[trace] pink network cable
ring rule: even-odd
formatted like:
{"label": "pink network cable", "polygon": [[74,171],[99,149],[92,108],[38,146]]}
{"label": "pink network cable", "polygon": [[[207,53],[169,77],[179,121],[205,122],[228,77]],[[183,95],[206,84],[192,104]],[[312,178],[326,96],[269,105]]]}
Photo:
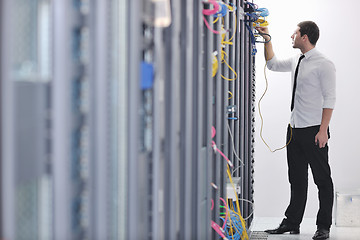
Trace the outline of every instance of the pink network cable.
{"label": "pink network cable", "polygon": [[202,13],[204,14],[202,15],[212,15],[217,13],[220,7],[218,3],[214,0],[211,0],[208,2],[214,6],[214,9],[210,10],[212,9],[203,9]]}
{"label": "pink network cable", "polygon": [[[216,144],[213,140],[212,142],[212,146],[214,150],[215,151],[219,152],[221,156],[225,159],[231,168],[233,167],[233,164],[232,163],[225,155],[221,150],[217,148]],[[214,127],[212,125],[212,138],[214,138],[216,133],[216,131]]]}
{"label": "pink network cable", "polygon": [[[219,11],[220,6],[219,5],[216,1],[212,0],[211,0],[208,2],[214,6],[214,9],[203,9],[202,14],[203,12],[203,15],[207,15],[207,16],[215,14]],[[220,34],[220,32],[215,30],[211,28],[208,22],[205,17],[206,16],[203,16],[203,19],[207,28],[215,34]]]}
{"label": "pink network cable", "polygon": [[211,226],[224,240],[228,240],[228,239],[225,235],[225,231],[216,223],[213,221],[211,221]]}
{"label": "pink network cable", "polygon": [[[225,200],[222,198],[219,199],[224,203],[226,211],[226,214],[224,222],[222,227],[221,227],[216,223],[213,221],[211,221],[211,226],[224,240],[228,240],[229,239],[225,236],[225,232],[224,229],[226,225],[228,214],[228,207]],[[211,210],[213,210],[214,206],[214,202],[211,198],[212,207],[211,205]]]}

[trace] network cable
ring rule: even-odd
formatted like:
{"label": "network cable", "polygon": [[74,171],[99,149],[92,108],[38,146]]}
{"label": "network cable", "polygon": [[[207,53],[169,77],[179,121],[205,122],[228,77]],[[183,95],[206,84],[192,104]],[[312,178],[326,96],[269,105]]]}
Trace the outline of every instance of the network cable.
{"label": "network cable", "polygon": [[[233,44],[232,40],[234,39],[237,29],[237,18],[235,13],[234,15],[234,28],[232,31],[233,33],[231,37],[227,40],[225,40],[226,34],[222,34],[221,43],[222,47],[221,56],[221,63],[223,63],[229,68],[232,73],[233,71],[234,77],[232,78],[228,78],[223,75],[221,75],[222,78],[229,81],[233,81],[237,79],[238,75],[236,71],[230,66],[226,60],[227,56],[227,54],[224,50],[226,47],[226,45],[233,45]],[[233,12],[236,10],[234,6],[228,5],[225,4],[225,5],[229,10],[229,12]],[[224,20],[222,17],[222,21],[224,22]]]}
{"label": "network cable", "polygon": [[[237,211],[237,215],[239,218],[241,224],[241,228],[242,232],[240,234],[240,231],[236,231],[241,235],[241,240],[245,240],[244,239],[248,240],[248,235],[246,229],[246,224],[243,218],[242,217],[240,209],[239,200],[236,191],[235,186],[232,179],[230,169],[228,165],[227,168],[227,172],[229,180],[235,195],[235,200]],[[229,218],[230,223],[232,222],[231,218]],[[232,231],[231,225],[230,228]],[[235,230],[238,230],[236,227]],[[228,198],[227,201],[228,203]]]}
{"label": "network cable", "polygon": [[[224,153],[218,148],[217,147],[216,143],[214,142],[216,141],[212,141],[212,146],[214,151],[219,153],[227,162],[230,167],[233,167],[233,164],[232,163]],[[212,126],[212,138],[214,138],[216,134],[216,130],[215,127]]]}
{"label": "network cable", "polygon": [[[221,30],[219,31],[214,30],[204,16],[203,17],[204,22],[208,29],[215,34],[220,34],[222,35],[221,42],[222,47],[223,45],[221,52],[221,63],[225,64],[230,70],[234,74],[234,78],[228,78],[223,75],[221,75],[222,78],[226,80],[231,81],[236,80],[238,76],[237,72],[229,65],[226,59],[227,59],[227,54],[224,50],[227,44],[228,45],[233,45],[232,41],[236,33],[237,27],[237,22],[236,13],[234,16],[235,25],[232,36],[227,40],[225,40],[226,33],[230,31],[224,29],[223,24],[224,26],[224,16],[229,12],[235,12],[237,8],[237,7],[232,4],[227,4],[220,2],[212,1],[207,2],[211,4],[215,7],[212,9],[204,9],[203,11],[203,15],[209,16],[211,15],[217,18],[212,22],[215,23],[221,18],[223,20],[222,23]],[[215,69],[213,65],[213,67],[213,77]],[[213,63],[215,62],[214,60]]]}
{"label": "network cable", "polygon": [[[256,43],[267,43],[271,41],[271,36],[270,34],[262,33],[257,32],[257,33],[254,34],[255,38],[260,36],[261,37],[265,40],[263,41],[256,40]],[[267,36],[268,37],[268,41],[267,39],[266,41],[264,36]]]}
{"label": "network cable", "polygon": [[283,149],[289,145],[292,139],[292,128],[290,124],[290,137],[288,141],[283,147],[277,148],[273,150],[271,148],[267,143],[264,138],[262,132],[263,134],[263,128],[264,120],[261,111],[261,102],[267,92],[268,88],[268,81],[266,72],[267,66],[267,62],[268,60],[266,55],[267,49],[266,51],[266,46],[264,43],[265,57],[264,75],[265,81],[265,89],[262,95],[259,100],[258,105],[259,115],[261,120],[260,135],[261,138],[264,143],[270,151],[270,152],[274,153],[275,152]]}
{"label": "network cable", "polygon": [[232,141],[233,151],[234,154],[238,160],[241,164],[241,166],[244,166],[244,163],[243,162],[238,155],[235,150],[235,147],[233,135],[232,135],[229,124],[227,122],[227,125],[228,131]]}
{"label": "network cable", "polygon": [[[239,201],[246,201],[243,199],[238,199],[234,184],[231,176],[230,167],[233,167],[232,163],[229,159],[216,145],[214,141],[212,141],[212,147],[216,153],[219,153],[227,162],[227,172],[230,182],[237,198],[230,202],[226,199],[220,207],[227,211],[220,211],[222,226],[211,220],[211,226],[219,235],[222,239],[243,240],[248,240],[249,238],[247,234],[245,221],[251,217],[253,213],[249,213],[245,220],[241,215]],[[231,12],[235,12],[237,8],[235,5],[218,2],[219,8],[215,12],[215,8],[214,1],[209,1],[214,7],[213,11],[211,13],[207,12],[208,15],[203,16],[205,24],[214,34],[221,34],[221,40],[222,48],[220,58],[218,64],[225,64],[234,75],[234,78],[227,78],[222,75],[220,76],[224,79],[230,81],[237,79],[238,75],[234,69],[227,62],[228,55],[225,49],[227,45],[233,45],[233,40],[237,30],[237,15],[234,14],[235,26],[229,39],[225,39],[230,30],[225,30],[224,23],[224,16]],[[255,3],[245,2],[247,5],[247,10],[245,14],[243,10],[242,12],[251,20],[251,23],[245,25],[249,27],[253,26],[254,22],[259,21],[258,24],[264,24],[265,18],[268,14],[265,9],[259,9]],[[214,23],[221,21],[221,30],[217,31],[211,28],[205,17],[210,15],[215,18],[213,22]],[[244,164],[236,152],[234,140],[229,124],[227,126],[232,141],[233,149],[233,153],[241,164],[240,168]],[[251,29],[253,46],[258,41],[255,39],[261,35],[254,35]],[[214,127],[212,127],[212,138],[215,138],[216,131]],[[228,99],[232,99],[235,95],[230,91],[228,91],[229,94]],[[213,64],[213,77],[217,71]],[[212,183],[212,186],[217,189],[216,185]],[[214,207],[214,203],[212,200],[212,210]],[[240,15],[239,19],[244,19]],[[213,60],[214,65],[217,61]]]}
{"label": "network cable", "polygon": [[[246,15],[250,18],[245,22],[252,22],[253,27],[264,27],[270,25],[265,19],[269,14],[268,8],[259,8],[254,4],[249,2],[245,2],[249,6],[245,9]],[[263,136],[263,126],[264,122],[263,117],[261,111],[261,102],[266,93],[268,89],[268,81],[266,73],[267,63],[267,59],[264,68],[264,73],[266,86],[264,92],[260,98],[258,104],[259,114],[261,121],[260,136],[262,140],[267,147],[271,152],[275,152],[284,149],[289,144],[292,138],[292,129],[290,125],[290,138],[288,142],[282,147],[272,150],[265,140]],[[253,45],[253,56],[257,52],[255,43],[263,43],[265,44],[271,41],[271,37],[269,34],[256,32],[254,33],[249,25],[245,24],[247,29],[249,30],[251,41]],[[265,40],[261,41],[257,40],[257,37],[261,37]],[[265,47],[265,54],[266,52],[266,44]],[[264,37],[267,36],[268,40]],[[235,168],[234,172],[237,170]]]}
{"label": "network cable", "polygon": [[[213,145],[215,151],[217,151],[228,161],[227,170],[228,177],[236,198],[235,200],[236,208],[236,213],[233,207],[232,209],[234,213],[235,212],[238,219],[235,219],[233,224],[232,222],[230,213],[228,211],[229,226],[230,230],[228,230],[228,232],[231,236],[232,239],[235,239],[234,236],[239,236],[241,237],[236,239],[247,240],[248,240],[248,236],[246,230],[246,224],[244,219],[242,218],[240,208],[239,201],[235,187],[234,183],[233,182],[229,166],[233,166],[232,165],[230,161],[221,151],[216,148],[216,145],[214,141],[212,141],[212,147]],[[224,232],[226,232],[224,228],[225,224],[224,224],[223,228],[219,228],[215,223],[212,223],[212,226],[215,231],[222,236],[220,233],[224,234]],[[212,138],[214,138],[216,134],[216,130],[213,126],[212,129],[212,135],[211,133]],[[213,200],[212,202],[212,210],[213,208]],[[225,202],[228,202],[228,198],[227,201]],[[222,238],[225,239],[227,238]]]}
{"label": "network cable", "polygon": [[203,12],[203,20],[208,29],[215,34],[220,34],[220,32],[215,30],[211,28],[208,22],[205,17],[206,16],[214,15],[215,14],[219,11],[220,5],[214,0],[209,0],[209,2],[208,3],[213,5],[215,7],[212,9],[203,9],[202,14]]}
{"label": "network cable", "polygon": [[[231,239],[238,240],[248,240],[248,236],[246,230],[245,219],[242,218],[240,212],[237,208],[240,204],[236,203],[239,200],[229,201],[227,198],[227,201],[220,197],[221,202],[222,201],[223,205],[220,204],[220,209],[225,209],[225,211],[220,211],[220,219],[223,223],[222,226],[211,220],[211,226],[219,235],[221,237],[225,240]],[[215,209],[214,208],[214,202],[211,198],[211,210]],[[247,219],[253,214],[251,213]],[[237,206],[237,207],[234,207],[234,203]],[[249,203],[253,203],[247,200]],[[217,186],[216,189],[217,191]],[[243,199],[238,199],[241,200]]]}
{"label": "network cable", "polygon": [[233,93],[230,91],[228,91],[228,92],[230,96],[229,95],[228,100],[232,99],[233,97]]}

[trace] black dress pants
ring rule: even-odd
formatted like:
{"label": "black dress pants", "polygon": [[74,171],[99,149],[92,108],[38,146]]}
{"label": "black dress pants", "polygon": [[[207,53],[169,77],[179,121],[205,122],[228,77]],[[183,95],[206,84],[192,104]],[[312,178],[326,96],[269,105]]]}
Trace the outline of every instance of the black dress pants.
{"label": "black dress pants", "polygon": [[315,126],[303,128],[291,128],[289,124],[287,135],[287,143],[291,136],[291,141],[287,148],[288,174],[291,190],[291,197],[289,205],[285,213],[286,219],[283,219],[291,225],[298,226],[302,221],[305,209],[307,199],[308,183],[308,166],[310,166],[315,183],[318,189],[319,208],[316,223],[319,229],[320,228],[330,229],[332,222],[332,212],[334,197],[334,191],[330,167],[328,161],[328,145],[322,148],[315,144],[315,137],[319,130],[320,126]]}

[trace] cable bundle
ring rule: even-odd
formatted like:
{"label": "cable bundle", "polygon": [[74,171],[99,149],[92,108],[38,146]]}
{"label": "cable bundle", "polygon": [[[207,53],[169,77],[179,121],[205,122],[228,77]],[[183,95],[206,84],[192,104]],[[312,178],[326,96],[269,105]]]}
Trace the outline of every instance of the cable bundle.
{"label": "cable bundle", "polygon": [[204,14],[202,15],[212,15],[217,13],[219,9],[219,4],[214,0],[209,0],[209,3],[213,5],[214,7],[214,9],[210,10],[212,9],[203,9],[202,13]]}
{"label": "cable bundle", "polygon": [[[233,218],[234,220],[235,225],[232,224],[232,217],[230,213],[229,219],[230,225],[230,229],[229,233],[231,237],[231,239],[235,239],[234,236],[235,235],[239,237],[241,237],[237,239],[245,240],[249,240],[246,229],[246,224],[241,214],[239,201],[238,196],[236,192],[235,186],[233,182],[229,166],[227,166],[227,173],[233,190],[235,194],[236,199],[232,202],[230,202],[230,209],[232,213],[237,217]],[[233,202],[235,202],[236,207],[234,210]]]}
{"label": "cable bundle", "polygon": [[206,2],[214,6],[214,8],[212,9],[203,9],[202,13],[204,14],[203,19],[205,24],[209,30],[216,34],[224,34],[229,31],[226,30],[222,27],[220,31],[217,31],[211,28],[208,22],[205,17],[206,16],[212,16],[216,18],[213,22],[214,23],[216,23],[217,22],[219,18],[223,18],[229,12],[235,12],[237,9],[237,7],[230,3],[231,4],[227,4],[219,1],[209,0],[209,2]]}
{"label": "cable bundle", "polygon": [[[240,210],[239,200],[237,196],[236,190],[231,176],[230,167],[232,167],[232,163],[216,146],[215,142],[212,140],[212,144],[214,151],[219,153],[228,163],[227,168],[227,172],[229,180],[231,184],[236,197],[237,198],[228,205],[226,201],[222,198],[219,199],[225,204],[220,208],[225,208],[226,212],[220,213],[222,215],[220,219],[223,221],[223,225],[221,228],[216,222],[212,221],[211,225],[214,230],[224,239],[235,239],[248,240],[248,236],[246,230],[246,224],[244,219],[242,218]],[[216,134],[216,129],[212,126],[212,138],[214,138]],[[214,203],[212,199],[212,204],[211,211],[214,207]],[[234,201],[236,205],[235,209],[233,205]],[[216,190],[218,188],[213,185]]]}
{"label": "cable bundle", "polygon": [[[213,0],[209,0],[209,2],[207,2],[215,7],[212,9],[203,9],[202,14],[203,12],[203,20],[208,29],[215,34],[219,34],[222,33],[211,28],[208,22],[205,17],[206,16],[218,15],[219,14],[224,10],[221,9],[220,8],[220,4],[217,1]],[[220,12],[219,13],[219,8],[220,10]]]}
{"label": "cable bundle", "polygon": [[[248,19],[244,21],[247,22],[251,23],[253,27],[264,27],[269,25],[270,24],[266,21],[266,17],[270,14],[267,8],[259,8],[256,4],[249,2],[245,2],[246,6],[245,10],[245,14],[248,18]],[[255,38],[260,36],[263,37],[263,35],[258,33],[254,33],[251,27],[251,25],[247,24],[245,24],[247,29],[249,30],[251,41],[253,47],[253,51],[252,53],[254,56],[257,52],[256,45],[254,44],[259,43],[264,43],[268,41],[259,41]]]}
{"label": "cable bundle", "polygon": [[[224,230],[226,238],[231,239],[237,240],[241,240],[243,235],[244,230],[241,219],[236,212],[232,211],[230,211],[229,216],[230,214],[229,222],[228,220]],[[223,219],[222,216],[221,219]]]}

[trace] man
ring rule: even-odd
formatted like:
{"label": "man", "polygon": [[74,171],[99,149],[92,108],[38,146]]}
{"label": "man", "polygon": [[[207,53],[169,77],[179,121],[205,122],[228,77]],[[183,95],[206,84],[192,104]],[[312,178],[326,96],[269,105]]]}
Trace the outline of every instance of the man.
{"label": "man", "polygon": [[[319,209],[317,216],[317,230],[312,239],[328,239],[332,218],[332,212],[334,193],[330,167],[328,161],[328,153],[329,125],[336,99],[335,92],[335,83],[336,77],[334,64],[315,48],[319,35],[319,28],[313,21],[305,21],[298,24],[292,38],[293,48],[299,48],[302,54],[286,60],[278,60],[274,53],[271,41],[265,44],[265,58],[269,69],[275,71],[292,72],[292,92],[291,117],[287,132],[287,143],[290,139],[287,149],[288,174],[291,190],[291,199],[283,220],[278,228],[264,231],[270,234],[281,234],[285,233],[300,234],[300,224],[303,218],[307,198],[308,178],[308,165],[311,168],[315,183],[318,187]],[[260,33],[269,34],[268,27],[258,27],[257,29]],[[265,41],[270,39],[269,35],[264,35]]]}

